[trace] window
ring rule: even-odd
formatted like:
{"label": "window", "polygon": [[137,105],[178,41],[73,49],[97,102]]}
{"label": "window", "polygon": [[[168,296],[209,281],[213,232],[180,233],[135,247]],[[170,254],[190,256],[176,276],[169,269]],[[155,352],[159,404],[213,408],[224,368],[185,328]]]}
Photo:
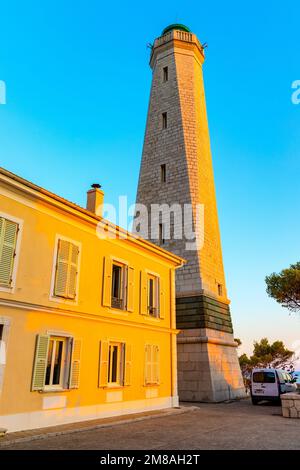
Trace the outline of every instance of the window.
{"label": "window", "polygon": [[54,288],[54,294],[56,297],[60,297],[68,299],[75,300],[76,296],[79,264],[79,246],[76,244],[64,239],[59,239],[58,243],[56,259],[56,266]]}
{"label": "window", "polygon": [[0,284],[2,287],[6,287],[10,288],[12,286],[13,276],[13,272],[15,260],[16,252],[17,236],[19,228],[18,224],[12,221],[2,217],[0,217]]}
{"label": "window", "polygon": [[126,264],[126,261],[122,262],[122,261],[113,260],[109,255],[104,258],[103,278],[102,295],[102,304],[104,307],[108,307],[116,309],[126,310],[133,313],[135,301],[134,297],[135,289],[135,271],[133,267]]}
{"label": "window", "polygon": [[168,68],[167,66],[163,68],[163,82],[167,82],[168,80]]}
{"label": "window", "polygon": [[111,385],[121,385],[121,367],[123,370],[123,365],[121,362],[121,356],[122,344],[120,343],[110,343],[109,346],[109,355],[108,372],[108,376],[107,383]]}
{"label": "window", "polygon": [[164,244],[165,243],[164,232],[164,228],[162,223],[160,223],[159,226],[159,242],[160,244]]}
{"label": "window", "polygon": [[253,382],[256,383],[275,383],[275,376],[274,372],[265,372],[261,371],[263,372],[257,372],[253,373]]}
{"label": "window", "polygon": [[46,335],[38,335],[37,337],[32,382],[32,391],[46,391],[66,389],[72,389],[79,388],[81,348],[81,340],[70,337]]}
{"label": "window", "polygon": [[45,382],[45,387],[57,388],[63,388],[63,379],[64,365],[66,353],[66,338],[59,338],[51,337],[49,342],[47,362]]}
{"label": "window", "polygon": [[159,384],[160,379],[159,374],[160,354],[159,345],[146,344],[145,347],[145,385],[150,385]]}
{"label": "window", "polygon": [[162,129],[167,129],[167,113],[165,112],[163,113],[162,114]]}
{"label": "window", "polygon": [[131,374],[132,366],[131,351],[132,349],[130,344],[122,342],[114,341],[102,340],[100,344],[99,380],[98,387],[121,386],[126,386],[131,384]]}
{"label": "window", "polygon": [[164,183],[166,182],[166,164],[162,164],[161,167],[161,182]]}
{"label": "window", "polygon": [[158,298],[158,279],[156,276],[148,274],[147,292],[148,296],[148,301],[147,306],[149,315],[154,317],[158,317],[159,312],[158,303],[159,305]]}
{"label": "window", "polygon": [[166,308],[166,299],[165,281],[167,280],[155,273],[152,273],[146,270],[141,270],[140,275],[140,315],[148,316],[157,318],[164,319],[168,310]]}
{"label": "window", "polygon": [[221,296],[223,295],[223,289],[222,284],[218,284],[218,295]]}
{"label": "window", "polygon": [[4,325],[2,324],[0,324],[0,390],[1,388],[2,381],[1,378],[1,366],[4,366],[6,363],[6,350],[4,338]]}
{"label": "window", "polygon": [[124,304],[125,282],[125,270],[123,265],[113,263],[112,268],[112,290],[111,305],[113,308],[124,309]]}

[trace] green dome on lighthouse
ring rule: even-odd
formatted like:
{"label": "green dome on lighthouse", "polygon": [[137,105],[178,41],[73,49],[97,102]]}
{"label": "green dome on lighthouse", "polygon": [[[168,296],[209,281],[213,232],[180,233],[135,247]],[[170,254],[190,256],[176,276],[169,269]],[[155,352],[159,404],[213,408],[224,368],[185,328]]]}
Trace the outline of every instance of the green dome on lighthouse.
{"label": "green dome on lighthouse", "polygon": [[171,31],[172,30],[179,30],[187,32],[191,32],[191,30],[186,26],[182,24],[172,24],[168,26],[162,31],[162,35],[163,35]]}

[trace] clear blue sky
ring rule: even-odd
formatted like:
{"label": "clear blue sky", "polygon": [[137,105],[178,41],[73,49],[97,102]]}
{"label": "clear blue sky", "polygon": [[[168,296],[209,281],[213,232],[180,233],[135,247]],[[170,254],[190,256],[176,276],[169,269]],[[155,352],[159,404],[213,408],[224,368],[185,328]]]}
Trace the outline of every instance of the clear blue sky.
{"label": "clear blue sky", "polygon": [[291,83],[300,78],[300,40],[299,15],[295,5],[278,1],[201,1],[102,2],[98,0],[78,1],[13,1],[1,3],[0,54],[0,79],[7,83],[7,105],[0,105],[0,165],[81,205],[85,205],[85,193],[92,182],[101,182],[108,202],[116,203],[119,194],[127,194],[130,201],[134,203],[143,139],[151,78],[148,65],[149,53],[146,44],[153,41],[166,25],[176,21],[188,25],[202,42],[208,42],[207,56],[204,68],[207,102],[227,281],[236,335],[244,342],[242,350],[250,351],[253,340],[267,335],[271,340],[284,339],[289,346],[300,337],[300,317],[292,316],[265,295],[264,276],[300,259],[299,175],[300,165],[300,107],[291,103]]}

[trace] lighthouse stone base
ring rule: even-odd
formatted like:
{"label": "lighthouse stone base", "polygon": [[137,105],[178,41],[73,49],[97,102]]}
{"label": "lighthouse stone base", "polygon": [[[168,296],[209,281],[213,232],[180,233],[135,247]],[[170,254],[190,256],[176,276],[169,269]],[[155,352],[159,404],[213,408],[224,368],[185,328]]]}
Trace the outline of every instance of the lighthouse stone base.
{"label": "lighthouse stone base", "polygon": [[178,380],[179,396],[181,401],[196,402],[220,402],[228,400],[244,398],[246,395],[237,354],[237,343],[235,343],[232,331],[229,307],[224,305],[218,307],[219,313],[207,310],[205,306],[211,306],[217,302],[212,299],[202,296],[197,298],[177,298],[177,324],[180,331],[177,340],[178,362]]}

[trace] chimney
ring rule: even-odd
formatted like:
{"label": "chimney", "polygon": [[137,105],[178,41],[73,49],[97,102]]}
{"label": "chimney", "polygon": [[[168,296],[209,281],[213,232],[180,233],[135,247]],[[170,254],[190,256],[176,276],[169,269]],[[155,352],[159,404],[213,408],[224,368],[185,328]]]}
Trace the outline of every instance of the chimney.
{"label": "chimney", "polygon": [[87,210],[91,211],[92,212],[98,216],[102,216],[102,207],[104,200],[104,192],[100,189],[101,185],[97,184],[93,184],[91,185],[92,189],[91,188],[87,193]]}

